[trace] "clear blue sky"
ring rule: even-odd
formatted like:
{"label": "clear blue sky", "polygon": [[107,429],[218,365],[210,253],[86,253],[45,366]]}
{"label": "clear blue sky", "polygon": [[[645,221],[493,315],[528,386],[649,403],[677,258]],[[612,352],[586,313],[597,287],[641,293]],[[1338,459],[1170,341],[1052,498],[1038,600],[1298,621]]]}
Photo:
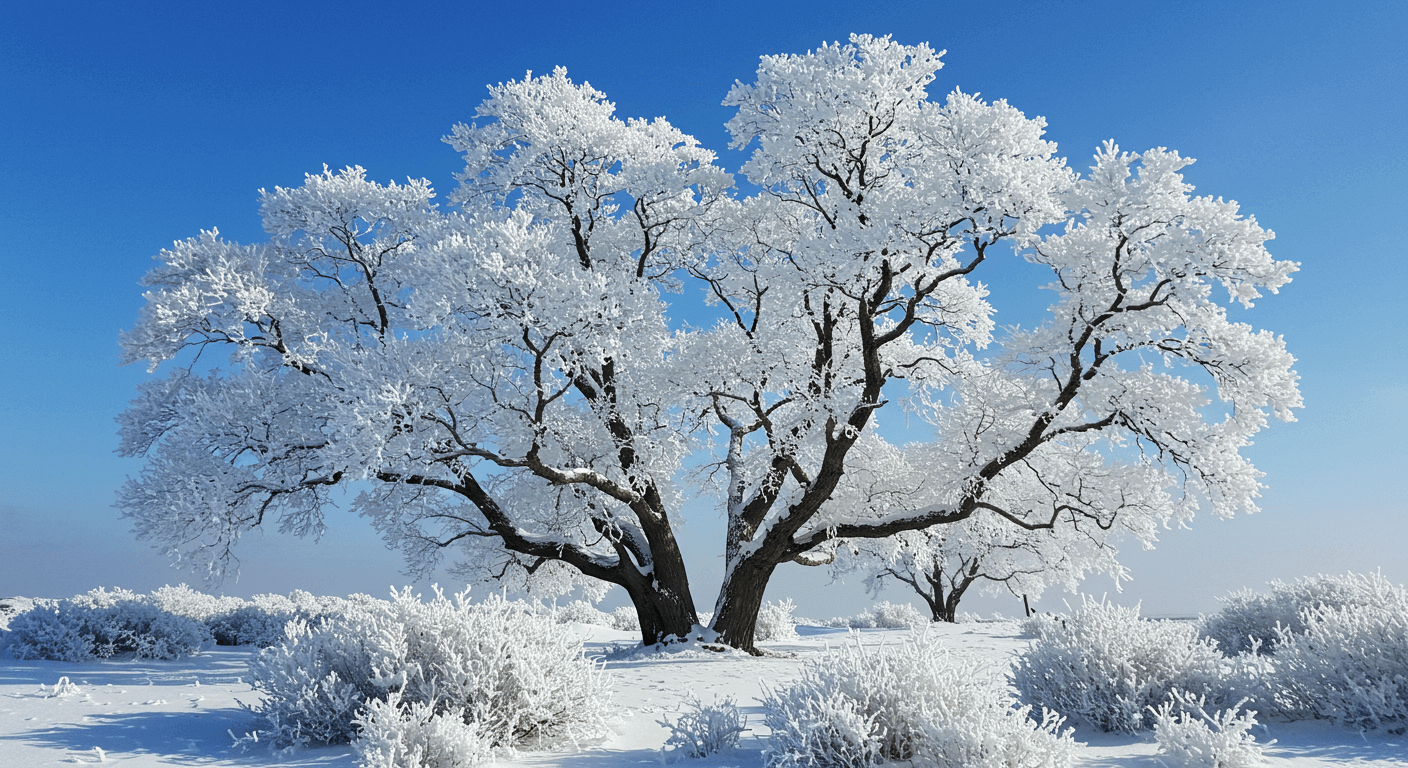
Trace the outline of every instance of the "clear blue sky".
{"label": "clear blue sky", "polygon": [[[1106,137],[1133,151],[1164,145],[1199,160],[1186,176],[1202,193],[1232,198],[1278,234],[1272,252],[1303,264],[1292,285],[1241,318],[1285,335],[1302,377],[1306,406],[1297,424],[1274,425],[1249,452],[1268,484],[1261,515],[1229,521],[1200,518],[1191,531],[1169,531],[1156,551],[1127,554],[1135,579],[1124,595],[1153,614],[1212,610],[1214,594],[1305,574],[1380,569],[1395,582],[1408,581],[1405,449],[1404,246],[1408,136],[1408,4],[1401,2],[714,2],[683,5],[648,2],[398,3],[317,3],[68,2],[19,0],[0,13],[0,254],[5,346],[0,367],[0,595],[64,596],[105,584],[142,590],[190,579],[132,537],[111,506],[116,488],[141,463],[115,457],[115,423],[146,371],[118,365],[117,332],[132,325],[142,300],[138,281],[159,249],[214,225],[236,241],[260,240],[256,190],[298,184],[306,172],[360,163],[379,181],[425,176],[447,194],[460,161],[440,139],[455,121],[470,121],[487,85],[560,66],[610,95],[621,116],[665,116],[737,168],[743,155],[726,149],[724,94],[735,79],[751,80],[759,55],[806,50],[856,30],[948,50],[934,93],[961,88],[1048,118],[1050,136],[1078,170]],[[243,577],[225,591],[384,592],[405,580],[366,522],[346,513],[321,544],[285,540],[274,532],[246,541]],[[784,571],[771,594],[796,598],[803,613],[825,616],[856,611],[861,594],[854,585],[822,589],[825,573]],[[698,601],[709,604],[718,578],[719,525],[707,507],[684,529]],[[999,322],[1031,321],[1045,306],[999,307]],[[1013,613],[1018,602],[975,600],[972,607]]]}

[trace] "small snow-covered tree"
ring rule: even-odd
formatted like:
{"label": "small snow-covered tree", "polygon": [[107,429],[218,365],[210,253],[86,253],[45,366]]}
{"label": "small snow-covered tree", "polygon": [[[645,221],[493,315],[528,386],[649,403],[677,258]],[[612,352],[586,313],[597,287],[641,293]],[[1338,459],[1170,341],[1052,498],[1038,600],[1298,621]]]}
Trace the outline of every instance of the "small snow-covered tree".
{"label": "small snow-covered tree", "polygon": [[1004,592],[1023,598],[1039,598],[1049,586],[1058,585],[1073,591],[1090,572],[1106,573],[1119,582],[1127,577],[1117,558],[1117,550],[1107,541],[1107,531],[1076,516],[1068,516],[1066,524],[1033,531],[1015,526],[984,509],[961,523],[902,533],[883,539],[859,540],[838,548],[835,570],[841,573],[860,571],[866,573],[866,590],[877,595],[891,582],[897,582],[918,594],[929,608],[931,621],[956,623],[959,603],[975,584],[993,593]]}
{"label": "small snow-covered tree", "polygon": [[[755,148],[742,171],[763,191],[740,201],[711,153],[663,120],[619,120],[604,95],[557,72],[493,87],[476,124],[456,126],[448,140],[466,160],[450,212],[435,207],[428,181],[378,186],[358,168],[309,176],[303,187],[261,193],[267,244],[235,245],[211,230],[162,252],[139,324],[122,338],[127,360],[174,364],[121,417],[122,453],[147,458],[144,471],[120,490],[118,504],[140,535],[220,575],[242,533],[270,522],[299,535],[320,534],[334,488],[360,487],[354,504],[417,569],[430,568],[453,546],[466,576],[507,579],[558,595],[575,586],[618,584],[631,596],[646,643],[689,633],[697,617],[676,535],[686,457],[711,450],[699,473],[720,492],[727,517],[724,578],[713,620],[725,643],[748,649],[770,574],[783,562],[824,562],[841,539],[868,539],[965,522],[981,511],[1027,531],[1120,526],[1149,540],[1158,524],[1187,518],[1203,499],[1220,515],[1254,507],[1258,474],[1238,452],[1272,414],[1287,420],[1300,401],[1282,340],[1228,320],[1213,285],[1244,305],[1285,283],[1295,266],[1269,257],[1266,232],[1225,201],[1193,197],[1178,171],[1189,162],[1162,148],[1133,156],[1107,144],[1087,177],[1078,179],[1043,138],[1044,121],[956,90],[941,102],[927,95],[941,61],[932,49],[864,35],[805,54],[763,57],[754,84],[737,83],[728,96],[734,146]],[[992,353],[994,314],[976,274],[1007,243],[1053,273],[1056,302],[1044,326],[1005,335]],[[933,440],[900,449],[874,429],[876,410],[908,407],[934,424]],[[674,330],[665,293],[698,285],[723,319],[709,328]],[[202,373],[215,348],[229,350],[227,367]],[[1208,383],[1227,405],[1225,417],[1207,401]]]}

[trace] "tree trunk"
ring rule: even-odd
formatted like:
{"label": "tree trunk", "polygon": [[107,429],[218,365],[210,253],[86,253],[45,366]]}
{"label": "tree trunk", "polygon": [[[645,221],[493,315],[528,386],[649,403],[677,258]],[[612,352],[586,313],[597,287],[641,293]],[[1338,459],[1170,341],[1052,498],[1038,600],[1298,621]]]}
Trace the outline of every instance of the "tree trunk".
{"label": "tree trunk", "polygon": [[937,622],[956,623],[956,615],[957,601],[949,600],[930,603],[932,616],[932,621]]}
{"label": "tree trunk", "polygon": [[965,574],[949,590],[945,591],[946,578],[940,565],[936,563],[931,572],[925,575],[925,580],[929,585],[932,592],[926,592],[916,581],[906,581],[925,601],[931,611],[931,621],[936,622],[956,623],[957,608],[963,595],[975,580],[976,566]]}
{"label": "tree trunk", "polygon": [[639,620],[642,644],[648,646],[687,636],[697,621],[692,601],[687,598],[683,600],[677,599],[671,590],[651,587],[644,590],[627,590],[632,600]]}
{"label": "tree trunk", "polygon": [[649,575],[640,573],[633,565],[623,564],[630,571],[623,585],[631,598],[638,615],[643,645],[651,645],[687,637],[698,620],[689,585],[684,561],[672,535],[655,542],[653,566]]}
{"label": "tree trunk", "polygon": [[944,600],[942,613],[946,622],[956,623],[957,609],[963,595],[970,586],[976,581],[976,577],[970,574],[962,577],[950,590]]}
{"label": "tree trunk", "polygon": [[754,638],[758,612],[762,604],[765,591],[776,564],[763,559],[744,559],[727,576],[721,589],[712,629],[719,633],[721,642],[754,655],[762,655],[755,647]]}

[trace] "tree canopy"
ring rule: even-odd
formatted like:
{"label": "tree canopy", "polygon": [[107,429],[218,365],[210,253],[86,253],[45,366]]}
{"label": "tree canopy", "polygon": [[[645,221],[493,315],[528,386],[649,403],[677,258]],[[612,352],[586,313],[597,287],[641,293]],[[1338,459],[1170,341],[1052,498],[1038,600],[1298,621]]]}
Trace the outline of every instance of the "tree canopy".
{"label": "tree canopy", "polygon": [[[446,140],[466,161],[448,211],[437,206],[428,181],[376,185],[360,167],[309,175],[303,187],[260,192],[268,242],[241,246],[208,231],[161,252],[138,324],[122,338],[127,361],[171,362],[168,376],[147,383],[121,421],[122,453],[147,459],[117,501],[139,535],[219,576],[242,534],[267,522],[299,535],[320,532],[334,487],[357,487],[354,505],[416,569],[430,568],[452,549],[465,576],[504,579],[551,593],[615,583],[632,596],[647,644],[688,633],[698,618],[676,538],[684,499],[712,488],[727,513],[726,572],[712,624],[724,642],[748,649],[767,580],[781,562],[828,562],[839,543],[963,523],[978,513],[1024,531],[1067,528],[1098,537],[1124,530],[1150,542],[1158,526],[1187,520],[1202,503],[1221,516],[1255,509],[1259,474],[1240,453],[1271,416],[1288,421],[1301,399],[1282,339],[1229,319],[1215,288],[1243,306],[1285,284],[1296,267],[1265,250],[1271,234],[1225,200],[1194,196],[1179,172],[1191,161],[1163,148],[1132,155],[1107,142],[1083,176],[1069,170],[1036,117],[955,90],[941,101],[928,98],[942,54],[863,34],[805,54],[762,57],[754,84],[737,83],[726,97],[734,146],[753,150],[741,171],[761,191],[741,197],[713,154],[664,120],[619,119],[604,95],[558,71],[493,87],[472,124],[455,126]],[[999,331],[980,273],[1010,245],[1020,257],[1051,270],[1054,303],[1040,327]],[[931,439],[897,446],[875,427],[875,412],[899,407],[933,425]],[[670,311],[701,287],[720,320],[707,328],[682,327]],[[226,364],[204,371],[215,349],[229,351]]]}

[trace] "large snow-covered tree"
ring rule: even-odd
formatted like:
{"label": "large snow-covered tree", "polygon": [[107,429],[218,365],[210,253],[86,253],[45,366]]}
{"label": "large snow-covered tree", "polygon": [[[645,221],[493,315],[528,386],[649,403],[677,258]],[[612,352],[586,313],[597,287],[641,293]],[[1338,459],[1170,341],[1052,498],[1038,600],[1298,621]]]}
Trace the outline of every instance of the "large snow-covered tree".
{"label": "large snow-covered tree", "polygon": [[[843,539],[876,539],[987,516],[1027,532],[1079,525],[1147,532],[1208,502],[1218,515],[1253,509],[1259,476],[1239,452],[1271,414],[1287,420],[1300,399],[1281,339],[1228,320],[1214,285],[1244,304],[1284,284],[1295,265],[1274,261],[1263,246],[1270,235],[1225,201],[1193,197],[1178,172],[1188,161],[1162,149],[1131,156],[1107,144],[1084,179],[1066,169],[1038,120],[956,90],[941,102],[928,98],[940,54],[860,35],[803,55],[763,57],[755,84],[737,84],[727,98],[735,147],[755,149],[742,170],[762,192],[740,200],[712,154],[663,120],[619,120],[602,94],[557,72],[492,88],[475,125],[457,125],[448,140],[466,160],[449,212],[436,208],[428,182],[377,186],[358,168],[309,176],[303,187],[261,193],[267,244],[234,245],[210,231],[162,252],[139,324],[122,338],[128,360],[175,361],[167,378],[148,383],[122,419],[122,452],[148,460],[117,502],[142,536],[221,574],[241,534],[268,521],[297,534],[319,533],[333,488],[357,488],[355,505],[416,568],[429,568],[451,547],[466,575],[517,580],[547,591],[616,583],[634,600],[646,643],[688,633],[697,616],[676,537],[686,479],[717,489],[727,515],[726,572],[713,623],[725,643],[748,649],[767,580],[782,562],[825,562]],[[994,311],[976,274],[1006,243],[1053,274],[1056,301],[1044,326],[994,337]],[[875,413],[902,407],[933,422],[933,439],[900,448],[875,428]],[[682,328],[665,294],[703,288],[720,320],[705,329]],[[201,373],[215,348],[229,350],[228,365]]]}

